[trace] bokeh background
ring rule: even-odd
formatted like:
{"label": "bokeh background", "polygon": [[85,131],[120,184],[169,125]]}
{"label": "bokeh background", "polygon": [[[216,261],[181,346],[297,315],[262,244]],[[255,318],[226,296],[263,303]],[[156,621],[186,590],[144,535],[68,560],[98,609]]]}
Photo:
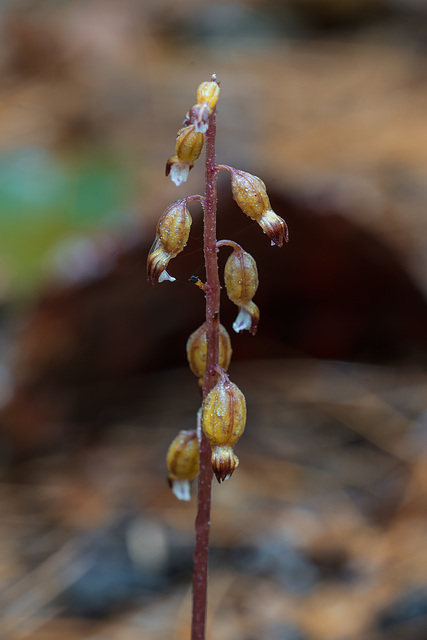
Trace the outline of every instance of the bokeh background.
{"label": "bokeh background", "polygon": [[[179,190],[164,175],[165,162],[174,150],[175,135],[201,81],[216,73],[221,84],[217,147],[219,161],[256,174],[266,182],[273,207],[289,223],[290,243],[279,251],[232,202],[228,176],[221,176],[219,187],[219,235],[239,241],[257,260],[261,282],[256,298],[262,315],[258,336],[232,335],[234,355],[229,375],[247,395],[248,427],[237,449],[241,467],[226,484],[214,487],[208,627],[210,640],[425,640],[427,633],[427,373],[427,125],[427,4],[422,0],[310,0],[219,2],[128,0],[2,0],[0,14],[0,636],[6,640],[184,640],[189,638],[190,590],[195,502],[177,503],[166,484],[165,451],[178,429],[193,428],[200,398],[196,382],[186,364],[185,339],[203,320],[203,296],[187,279],[203,273],[200,210],[192,204],[193,226],[188,247],[169,267],[177,282],[153,288],[146,283],[145,262],[159,216],[174,199],[204,191],[202,159]],[[236,312],[224,295],[221,321],[230,328]]]}

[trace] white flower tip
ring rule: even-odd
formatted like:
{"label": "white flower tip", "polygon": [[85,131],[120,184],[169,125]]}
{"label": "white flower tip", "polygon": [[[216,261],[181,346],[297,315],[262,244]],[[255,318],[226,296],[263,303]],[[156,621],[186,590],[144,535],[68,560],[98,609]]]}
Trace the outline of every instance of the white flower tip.
{"label": "white flower tip", "polygon": [[172,491],[178,500],[188,501],[191,499],[190,490],[190,482],[187,480],[172,480]]}
{"label": "white flower tip", "polygon": [[160,275],[157,282],[168,281],[172,282],[176,280],[177,279],[171,276],[170,275],[165,269]]}
{"label": "white flower tip", "polygon": [[206,122],[207,123],[200,121],[195,121],[194,124],[195,129],[194,129],[196,133],[201,133],[205,134],[207,131],[208,127],[208,123]]}
{"label": "white flower tip", "polygon": [[240,310],[235,321],[232,326],[235,332],[238,333],[243,330],[250,330],[252,325],[252,321],[251,316],[246,309],[240,307]]}
{"label": "white flower tip", "polygon": [[190,167],[187,165],[176,163],[171,166],[170,173],[170,177],[172,181],[176,186],[180,186],[182,184],[186,182],[189,173]]}

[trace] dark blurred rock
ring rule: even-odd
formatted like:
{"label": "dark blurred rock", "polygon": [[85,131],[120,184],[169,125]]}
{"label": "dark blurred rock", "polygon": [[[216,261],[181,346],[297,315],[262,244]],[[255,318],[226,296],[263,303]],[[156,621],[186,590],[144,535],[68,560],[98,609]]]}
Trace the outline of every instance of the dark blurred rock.
{"label": "dark blurred rock", "polygon": [[379,619],[378,624],[381,629],[392,631],[395,626],[410,622],[420,618],[425,618],[423,626],[425,635],[419,637],[427,637],[427,587],[417,589],[411,590],[403,595],[401,599],[390,604],[388,608],[382,613]]}
{"label": "dark blurred rock", "polygon": [[290,0],[289,5],[306,27],[320,31],[327,31],[341,29],[353,29],[368,26],[380,18],[387,16],[386,5],[383,0]]}
{"label": "dark blurred rock", "polygon": [[351,487],[346,487],[346,492],[356,506],[367,520],[378,526],[386,526],[395,516],[404,499],[404,495],[407,487],[408,479],[408,470],[401,461],[396,461],[395,467],[392,472],[374,482],[368,489],[363,490],[359,488]]}
{"label": "dark blurred rock", "polygon": [[[77,617],[94,618],[103,618],[112,614],[121,608],[129,606],[142,598],[146,598],[164,589],[166,585],[166,558],[158,554],[159,548],[157,536],[162,534],[160,525],[156,524],[150,527],[138,525],[140,529],[140,539],[139,546],[144,556],[135,557],[135,544],[129,545],[129,532],[135,523],[130,518],[124,518],[110,525],[85,534],[74,542],[79,550],[73,565],[81,565],[81,576],[68,587],[61,596],[61,603],[67,613]],[[75,567],[70,565],[70,571],[74,571]],[[150,550],[155,552],[149,558]]]}
{"label": "dark blurred rock", "polygon": [[291,593],[297,595],[302,595],[312,590],[318,582],[319,577],[316,567],[308,557],[294,545],[284,539],[264,536],[253,540],[247,545],[235,549],[233,557],[237,570],[252,576],[264,576],[277,581],[280,586]]}
{"label": "dark blurred rock", "polygon": [[300,631],[289,625],[285,624],[277,624],[272,626],[268,627],[265,637],[269,638],[269,640],[306,640],[307,636],[303,635]]}

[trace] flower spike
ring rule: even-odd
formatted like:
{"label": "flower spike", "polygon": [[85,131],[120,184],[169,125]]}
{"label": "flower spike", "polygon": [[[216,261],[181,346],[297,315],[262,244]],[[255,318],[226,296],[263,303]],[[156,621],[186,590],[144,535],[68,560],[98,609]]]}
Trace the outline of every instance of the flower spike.
{"label": "flower spike", "polygon": [[182,127],[177,133],[174,154],[166,163],[166,173],[177,187],[186,181],[190,171],[202,152],[206,133],[205,184],[205,196],[191,195],[170,205],[164,212],[157,225],[155,239],[147,259],[147,274],[153,285],[161,281],[174,279],[166,270],[170,261],[184,249],[188,240],[192,221],[187,207],[189,202],[199,201],[203,209],[203,234],[204,282],[195,274],[188,280],[204,293],[205,301],[205,321],[187,340],[187,356],[191,371],[197,376],[203,397],[203,403],[197,414],[197,431],[180,431],[167,452],[168,481],[176,497],[181,500],[190,500],[190,482],[198,475],[198,492],[193,579],[193,596],[191,637],[205,638],[206,603],[208,566],[212,471],[220,484],[229,478],[240,463],[233,450],[246,426],[246,402],[243,393],[226,375],[232,352],[230,338],[226,330],[220,323],[220,308],[221,286],[218,270],[218,248],[225,245],[233,249],[225,264],[224,275],[225,286],[229,299],[239,308],[233,327],[236,332],[246,330],[255,335],[259,320],[259,310],[253,299],[258,287],[258,274],[255,259],[239,245],[229,240],[217,241],[217,191],[218,169],[225,169],[230,173],[233,198],[245,215],[256,221],[274,244],[281,246],[288,241],[288,229],[285,221],[272,210],[264,182],[255,175],[216,163],[216,108],[220,91],[219,83],[214,73],[210,79],[197,87],[196,102],[186,115]]}

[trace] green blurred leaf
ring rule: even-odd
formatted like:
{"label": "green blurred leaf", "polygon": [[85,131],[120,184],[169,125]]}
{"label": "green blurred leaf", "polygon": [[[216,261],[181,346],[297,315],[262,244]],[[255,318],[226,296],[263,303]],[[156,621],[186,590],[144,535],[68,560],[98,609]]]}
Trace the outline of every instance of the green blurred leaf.
{"label": "green blurred leaf", "polygon": [[110,226],[124,208],[129,190],[129,181],[124,167],[116,157],[104,150],[89,151],[86,155],[75,157],[67,161],[60,160],[43,148],[29,147],[0,154],[0,269],[6,277],[11,294],[24,292],[39,282],[45,266],[46,256],[56,243],[77,232],[89,233]]}

